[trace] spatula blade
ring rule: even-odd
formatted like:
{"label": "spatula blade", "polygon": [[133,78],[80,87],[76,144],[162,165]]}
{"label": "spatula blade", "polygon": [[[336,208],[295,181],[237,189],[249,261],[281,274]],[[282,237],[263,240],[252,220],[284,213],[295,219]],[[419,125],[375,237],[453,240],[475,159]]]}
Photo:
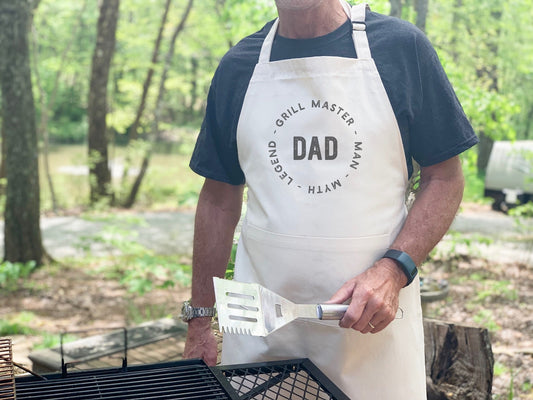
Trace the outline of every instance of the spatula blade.
{"label": "spatula blade", "polygon": [[253,335],[254,336],[265,336],[269,333],[265,326],[264,316],[262,311],[260,295],[261,289],[260,285],[226,280],[213,277],[219,326],[220,330],[225,333]]}

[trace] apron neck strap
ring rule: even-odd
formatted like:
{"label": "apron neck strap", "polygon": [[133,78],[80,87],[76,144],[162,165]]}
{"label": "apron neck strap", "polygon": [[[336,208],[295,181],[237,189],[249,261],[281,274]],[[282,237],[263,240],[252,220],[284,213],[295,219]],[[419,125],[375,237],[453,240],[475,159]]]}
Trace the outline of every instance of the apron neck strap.
{"label": "apron neck strap", "polygon": [[279,25],[279,18],[276,18],[273,24],[262,45],[258,62],[261,64],[270,62],[270,58],[273,41]]}
{"label": "apron neck strap", "polygon": [[357,56],[357,58],[362,59],[371,59],[371,54],[367,36],[366,33],[366,10],[370,7],[365,3],[364,3],[353,6],[351,9],[351,19],[353,31],[353,38]]}
{"label": "apron neck strap", "polygon": [[[346,13],[351,20],[353,29],[353,37],[357,58],[362,59],[370,59],[371,57],[370,49],[366,33],[366,25],[365,21],[368,5],[364,3],[356,5],[350,8],[349,4],[343,0],[340,1]],[[279,18],[276,18],[262,45],[259,57],[258,63],[266,63],[270,62],[270,57],[272,46],[279,24]]]}

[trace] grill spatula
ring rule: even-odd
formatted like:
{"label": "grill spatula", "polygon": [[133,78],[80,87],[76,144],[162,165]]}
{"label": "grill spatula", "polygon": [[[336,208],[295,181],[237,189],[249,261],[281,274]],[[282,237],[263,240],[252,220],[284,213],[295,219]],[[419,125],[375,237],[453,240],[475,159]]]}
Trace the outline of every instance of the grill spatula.
{"label": "grill spatula", "polygon": [[231,280],[226,280],[214,277],[214,283],[219,327],[222,332],[258,336],[265,336],[296,319],[301,318],[328,320],[340,320],[347,309],[349,305],[337,304],[296,304],[269,290],[258,284],[252,283],[244,283]]}

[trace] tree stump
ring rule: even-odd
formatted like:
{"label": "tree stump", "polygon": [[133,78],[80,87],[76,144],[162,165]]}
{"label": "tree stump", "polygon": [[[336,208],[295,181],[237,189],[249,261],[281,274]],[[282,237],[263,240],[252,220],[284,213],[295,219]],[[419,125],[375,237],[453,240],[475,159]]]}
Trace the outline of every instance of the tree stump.
{"label": "tree stump", "polygon": [[456,325],[435,320],[425,319],[424,324],[426,371],[428,400],[491,400],[494,359],[487,329]]}

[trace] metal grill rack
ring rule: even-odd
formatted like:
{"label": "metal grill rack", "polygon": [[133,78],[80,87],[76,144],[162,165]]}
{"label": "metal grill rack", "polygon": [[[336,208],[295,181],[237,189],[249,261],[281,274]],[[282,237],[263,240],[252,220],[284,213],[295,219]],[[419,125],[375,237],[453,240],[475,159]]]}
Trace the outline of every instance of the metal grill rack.
{"label": "metal grill rack", "polygon": [[11,339],[7,338],[1,338],[0,341],[0,399],[4,399],[7,400],[11,399],[15,399],[15,388],[14,371],[12,353],[12,346]]}
{"label": "metal grill rack", "polygon": [[311,399],[350,400],[308,359],[209,368],[200,360],[186,360],[162,364],[140,365],[116,369],[103,369],[71,373],[66,377],[61,374],[50,374],[40,378],[33,376],[16,377],[15,381],[17,400],[27,400],[31,399],[48,400],[79,399],[83,400],[100,399],[122,399],[190,399],[209,400],[280,399]]}
{"label": "metal grill rack", "polygon": [[299,399],[334,400],[349,400],[349,398],[311,362],[307,359],[299,359],[285,361],[217,367],[215,374],[222,374],[236,392],[240,400],[295,400]]}

